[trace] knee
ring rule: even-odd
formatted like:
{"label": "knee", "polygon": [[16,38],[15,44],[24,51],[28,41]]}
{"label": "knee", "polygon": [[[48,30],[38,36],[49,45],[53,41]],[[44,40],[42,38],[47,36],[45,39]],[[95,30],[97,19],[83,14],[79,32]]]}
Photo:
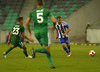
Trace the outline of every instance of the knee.
{"label": "knee", "polygon": [[25,47],[23,47],[23,50],[26,51],[28,49]]}
{"label": "knee", "polygon": [[50,47],[47,47],[47,53],[50,53]]}
{"label": "knee", "polygon": [[17,47],[13,45],[12,48],[13,48]]}
{"label": "knee", "polygon": [[62,43],[62,47],[65,47],[64,43],[63,45]]}
{"label": "knee", "polygon": [[50,47],[48,46],[43,45],[43,47],[47,49],[47,53],[50,53]]}

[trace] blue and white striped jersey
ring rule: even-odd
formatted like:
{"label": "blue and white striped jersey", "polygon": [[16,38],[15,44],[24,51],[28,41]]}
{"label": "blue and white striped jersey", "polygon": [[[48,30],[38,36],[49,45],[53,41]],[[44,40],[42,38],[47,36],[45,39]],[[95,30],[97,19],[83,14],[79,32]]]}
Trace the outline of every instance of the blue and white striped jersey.
{"label": "blue and white striped jersey", "polygon": [[67,31],[66,28],[70,28],[69,27],[66,22],[61,22],[61,24],[59,26],[57,21],[55,28],[56,27],[57,32],[58,30],[58,37],[61,38],[68,37],[68,34],[65,35],[67,36],[63,36],[63,34]]}

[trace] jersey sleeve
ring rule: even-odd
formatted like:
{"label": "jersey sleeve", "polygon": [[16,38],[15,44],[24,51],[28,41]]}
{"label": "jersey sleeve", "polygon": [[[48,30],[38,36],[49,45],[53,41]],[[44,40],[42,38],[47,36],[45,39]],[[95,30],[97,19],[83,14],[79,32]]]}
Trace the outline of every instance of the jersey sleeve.
{"label": "jersey sleeve", "polygon": [[53,16],[53,14],[49,11],[49,15],[48,13],[49,17]]}
{"label": "jersey sleeve", "polygon": [[69,28],[69,25],[65,22],[63,22],[64,26],[64,27]]}
{"label": "jersey sleeve", "polygon": [[28,16],[30,19],[32,17],[32,13],[30,12]]}
{"label": "jersey sleeve", "polygon": [[70,26],[66,25],[67,28],[70,28],[68,27]]}
{"label": "jersey sleeve", "polygon": [[24,31],[24,26],[22,26],[21,29],[21,33],[25,32]]}

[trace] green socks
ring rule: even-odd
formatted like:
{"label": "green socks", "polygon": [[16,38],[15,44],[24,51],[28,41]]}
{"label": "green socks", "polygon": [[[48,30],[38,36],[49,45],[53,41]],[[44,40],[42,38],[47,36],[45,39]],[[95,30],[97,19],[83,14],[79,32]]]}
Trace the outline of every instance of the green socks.
{"label": "green socks", "polygon": [[46,55],[50,63],[50,65],[54,65],[53,64],[51,57],[51,54],[50,53],[46,54]]}
{"label": "green socks", "polygon": [[40,49],[35,49],[35,52],[46,53],[47,53],[47,49],[43,48],[38,48]]}
{"label": "green socks", "polygon": [[[11,47],[4,53],[8,54],[13,48]],[[24,53],[27,58],[28,56],[27,51],[23,51],[23,53]]]}
{"label": "green socks", "polygon": [[27,58],[28,56],[27,51],[23,51],[23,53],[24,53]]}
{"label": "green socks", "polygon": [[38,48],[40,49],[35,49],[35,52],[44,53],[46,53],[46,55],[50,63],[50,65],[54,65],[53,64],[51,57],[51,54],[49,53],[47,53],[47,49],[43,48]]}
{"label": "green socks", "polygon": [[4,53],[8,54],[13,48],[11,47]]}

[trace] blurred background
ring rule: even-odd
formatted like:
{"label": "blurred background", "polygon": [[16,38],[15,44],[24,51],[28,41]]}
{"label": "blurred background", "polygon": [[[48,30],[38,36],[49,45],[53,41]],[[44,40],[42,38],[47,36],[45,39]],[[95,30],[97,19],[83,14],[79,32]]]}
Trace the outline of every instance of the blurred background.
{"label": "blurred background", "polygon": [[[100,43],[100,0],[44,0],[44,4],[43,6],[51,11],[55,18],[58,16],[61,16],[63,21],[65,21],[70,26],[71,30],[69,34],[69,38],[70,42],[85,43]],[[37,8],[36,5],[36,0],[0,0],[0,43],[4,43],[8,37],[11,30],[13,26],[13,25],[17,23],[17,17],[22,16],[24,19],[24,24],[23,24],[25,28],[25,32],[28,37],[28,32],[26,28],[26,20],[30,12],[31,11]],[[51,27],[53,24],[49,18],[48,16],[48,25],[49,33],[50,43],[56,43],[60,41],[58,40],[56,40],[56,36],[55,31],[51,30]],[[34,35],[34,24],[32,20],[30,23],[30,27],[32,31],[32,36],[34,40],[35,38],[35,43],[38,43]],[[27,42],[27,40],[22,41],[25,42]]]}

